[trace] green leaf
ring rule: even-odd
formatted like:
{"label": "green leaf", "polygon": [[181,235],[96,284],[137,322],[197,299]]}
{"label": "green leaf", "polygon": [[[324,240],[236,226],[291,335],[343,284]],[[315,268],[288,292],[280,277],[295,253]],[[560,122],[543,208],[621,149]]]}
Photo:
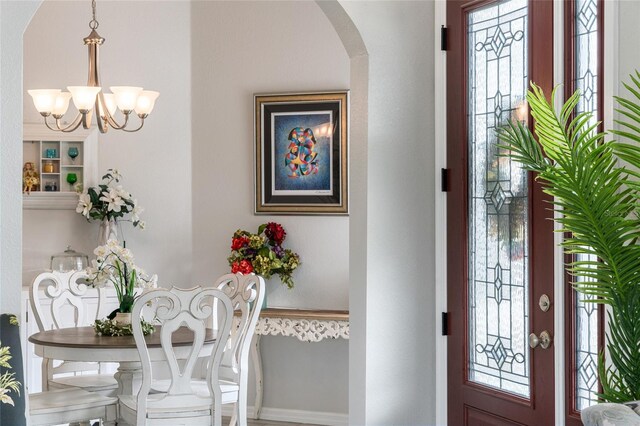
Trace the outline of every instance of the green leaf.
{"label": "green leaf", "polygon": [[549,100],[538,86],[532,84],[527,98],[535,123],[533,133],[521,123],[509,123],[498,130],[502,153],[526,168],[537,173],[536,180],[543,184],[545,192],[553,197],[554,210],[562,214],[557,220],[564,233],[568,233],[562,245],[566,253],[575,257],[566,267],[573,279],[572,284],[577,291],[593,298],[584,300],[588,303],[602,303],[610,306],[607,339],[610,367],[606,365],[601,354],[598,367],[603,390],[601,397],[604,401],[620,402],[640,399],[640,261],[640,218],[640,89],[640,72],[631,75],[631,83],[625,85],[633,98],[618,97],[619,129],[611,132],[623,140],[608,142],[589,113],[574,114],[580,97],[577,91],[565,102],[559,112],[554,109],[555,88]]}

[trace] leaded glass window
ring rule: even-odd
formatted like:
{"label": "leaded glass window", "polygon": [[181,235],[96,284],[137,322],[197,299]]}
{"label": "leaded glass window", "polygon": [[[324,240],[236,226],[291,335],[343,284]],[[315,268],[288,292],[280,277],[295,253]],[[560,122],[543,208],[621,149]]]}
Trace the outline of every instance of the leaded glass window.
{"label": "leaded glass window", "polygon": [[468,104],[468,174],[469,235],[468,284],[469,380],[487,386],[526,397],[530,396],[529,381],[529,353],[527,341],[529,315],[528,308],[528,241],[527,220],[529,202],[527,173],[515,161],[497,155],[496,128],[513,117],[516,107],[521,106],[528,86],[528,67],[527,0],[511,0],[498,2],[467,14]]}
{"label": "leaded glass window", "polygon": [[[576,112],[593,112],[592,125],[598,120],[598,66],[600,53],[598,39],[598,0],[575,0],[574,7],[574,41],[575,51],[574,62],[575,66],[574,85],[575,89],[580,91],[581,97],[580,101],[576,108]],[[575,302],[575,339],[576,381],[575,385],[576,409],[581,410],[597,402],[598,380],[597,370],[598,350],[598,312],[597,305],[584,301],[595,297],[574,292]],[[585,255],[580,255],[576,260],[586,260],[590,258]]]}

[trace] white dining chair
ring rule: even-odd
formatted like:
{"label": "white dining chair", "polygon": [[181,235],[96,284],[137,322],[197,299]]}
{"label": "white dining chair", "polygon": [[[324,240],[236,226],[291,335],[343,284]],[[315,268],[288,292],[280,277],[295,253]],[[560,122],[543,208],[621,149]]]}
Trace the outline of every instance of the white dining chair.
{"label": "white dining chair", "polygon": [[223,395],[223,404],[235,404],[234,410],[230,424],[233,426],[236,422],[241,426],[247,426],[247,406],[249,363],[249,355],[252,341],[265,295],[265,283],[263,278],[257,275],[225,274],[216,281],[215,287],[220,289],[232,298],[235,315],[230,340],[225,350],[220,372],[221,384]]}
{"label": "white dining chair", "polygon": [[[77,271],[63,272],[52,271],[39,274],[35,279],[31,288],[30,303],[35,316],[39,331],[43,331],[68,327],[89,326],[95,319],[104,317],[105,301],[104,289],[100,288],[96,289],[98,296],[98,304],[95,317],[87,318],[86,312],[86,304],[83,298],[87,296],[88,286],[85,282],[87,276],[84,271]],[[117,383],[112,374],[105,374],[103,366],[98,363],[72,362],[61,360],[43,359],[42,370],[42,390],[64,389],[77,387],[92,392],[98,392],[107,396],[113,396],[117,389]],[[73,309],[73,316],[62,312],[69,309]],[[69,318],[74,319],[69,323]]]}
{"label": "white dining chair", "polygon": [[78,388],[69,388],[29,394],[29,424],[33,426],[56,425],[69,423],[74,424],[89,424],[90,420],[100,419],[103,426],[111,426],[116,424],[118,398],[105,396],[98,393],[91,392]]}
{"label": "white dining chair", "polygon": [[[222,396],[222,405],[235,404],[230,425],[247,426],[247,406],[249,363],[249,355],[253,337],[263,303],[265,288],[265,283],[263,277],[252,274],[248,275],[238,274],[226,274],[217,279],[214,284],[214,288],[218,288],[231,298],[235,315],[230,338],[225,348],[220,368],[220,384]],[[202,370],[199,376],[202,379],[192,382],[193,389],[199,393],[206,393],[206,363],[201,363]],[[154,391],[165,392],[169,384],[169,380],[157,380],[152,384]],[[214,329],[219,328],[216,322],[217,314],[212,315]]]}
{"label": "white dining chair", "polygon": [[[214,425],[221,426],[221,410],[222,398],[219,380],[219,371],[224,349],[230,336],[233,314],[233,304],[231,298],[219,289],[197,287],[190,289],[179,289],[174,287],[169,290],[165,289],[154,289],[140,296],[134,305],[132,319],[140,318],[143,310],[147,316],[151,311],[161,324],[160,341],[171,377],[168,388],[162,393],[152,393],[153,371],[146,340],[139,321],[132,321],[132,328],[137,348],[141,359],[142,375],[141,387],[137,395],[119,395],[119,423],[139,426],[152,425]],[[204,354],[208,357],[205,392],[198,392],[191,387],[197,371],[196,366],[198,358]],[[172,335],[183,326],[193,333],[193,343],[186,347],[172,346]],[[217,308],[217,319],[219,327],[215,332],[215,341],[205,344],[207,331],[214,332],[207,328],[214,310],[214,304]]]}

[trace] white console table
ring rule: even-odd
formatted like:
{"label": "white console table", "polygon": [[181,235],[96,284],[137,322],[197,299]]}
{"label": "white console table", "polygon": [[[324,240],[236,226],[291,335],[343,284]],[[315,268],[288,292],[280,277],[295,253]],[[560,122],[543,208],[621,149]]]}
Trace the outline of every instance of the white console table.
{"label": "white console table", "polygon": [[318,342],[324,339],[335,339],[340,338],[349,339],[349,312],[333,310],[310,310],[279,308],[266,308],[261,311],[259,320],[257,324],[251,352],[251,356],[255,371],[256,393],[254,408],[254,418],[259,419],[261,414],[263,395],[263,382],[262,363],[260,349],[260,337],[268,335],[279,335],[298,338],[301,342]]}

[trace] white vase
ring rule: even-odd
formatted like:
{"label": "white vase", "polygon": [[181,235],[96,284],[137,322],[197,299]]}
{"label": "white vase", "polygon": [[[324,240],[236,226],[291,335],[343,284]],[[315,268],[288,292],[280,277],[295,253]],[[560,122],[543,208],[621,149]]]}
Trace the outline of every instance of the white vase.
{"label": "white vase", "polygon": [[106,244],[108,240],[113,239],[118,240],[117,231],[117,223],[115,219],[110,219],[104,218],[100,224],[98,238],[98,245],[101,246]]}
{"label": "white vase", "polygon": [[131,313],[127,313],[117,312],[115,318],[116,323],[120,325],[130,325],[131,323]]}

